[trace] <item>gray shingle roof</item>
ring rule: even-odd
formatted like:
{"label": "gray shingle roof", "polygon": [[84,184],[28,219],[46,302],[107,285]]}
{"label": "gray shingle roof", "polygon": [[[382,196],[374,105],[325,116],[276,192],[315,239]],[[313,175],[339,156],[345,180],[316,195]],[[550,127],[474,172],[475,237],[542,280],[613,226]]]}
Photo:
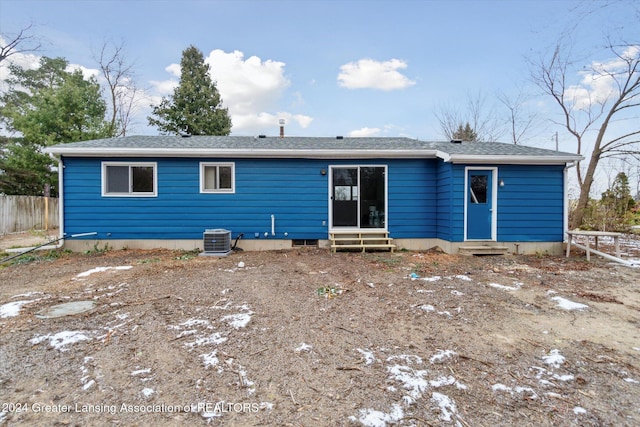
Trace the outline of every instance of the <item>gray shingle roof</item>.
{"label": "gray shingle roof", "polygon": [[552,163],[562,163],[581,159],[578,155],[519,145],[491,142],[464,142],[460,143],[429,141],[424,141],[401,137],[331,138],[325,137],[263,137],[241,136],[129,136],[120,138],[103,139],[56,145],[45,150],[54,154],[74,156],[159,156],[203,156],[228,155],[252,157],[275,157],[306,158],[320,157],[324,158],[359,157],[407,157],[442,158],[448,161],[468,162],[500,159],[504,162],[513,161],[539,160]]}

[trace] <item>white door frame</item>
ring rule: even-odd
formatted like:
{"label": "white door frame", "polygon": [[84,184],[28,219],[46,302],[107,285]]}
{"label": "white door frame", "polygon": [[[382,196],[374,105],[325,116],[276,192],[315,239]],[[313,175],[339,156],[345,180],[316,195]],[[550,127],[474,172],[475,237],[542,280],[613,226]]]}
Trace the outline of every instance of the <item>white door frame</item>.
{"label": "white door frame", "polygon": [[498,167],[468,166],[465,167],[464,180],[464,241],[474,241],[475,239],[471,240],[467,238],[467,212],[469,195],[468,194],[468,181],[469,171],[474,170],[478,170],[491,171],[492,184],[491,187],[491,209],[490,207],[491,215],[491,241],[497,241],[497,213],[498,179]]}

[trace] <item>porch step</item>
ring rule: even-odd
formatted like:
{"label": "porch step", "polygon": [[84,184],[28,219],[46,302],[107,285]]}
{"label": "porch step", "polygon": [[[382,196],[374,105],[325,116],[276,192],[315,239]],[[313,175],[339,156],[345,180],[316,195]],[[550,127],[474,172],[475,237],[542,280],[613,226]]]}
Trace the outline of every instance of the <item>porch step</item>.
{"label": "porch step", "polygon": [[479,243],[474,245],[469,244],[459,247],[459,254],[468,256],[475,255],[504,255],[508,253],[508,248],[504,246],[493,244],[483,244]]}
{"label": "porch step", "polygon": [[362,252],[366,252],[366,249],[387,249],[393,252],[397,246],[391,242],[394,240],[388,236],[388,232],[376,230],[363,230],[361,231],[341,231],[331,232],[329,237],[332,252],[336,252],[340,249],[362,249]]}

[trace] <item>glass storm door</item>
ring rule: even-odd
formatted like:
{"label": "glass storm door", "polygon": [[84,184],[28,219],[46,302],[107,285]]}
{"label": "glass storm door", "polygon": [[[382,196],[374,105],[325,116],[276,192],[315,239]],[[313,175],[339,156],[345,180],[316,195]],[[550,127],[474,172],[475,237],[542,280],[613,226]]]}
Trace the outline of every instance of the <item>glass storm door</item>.
{"label": "glass storm door", "polygon": [[492,192],[492,170],[469,170],[467,182],[467,198],[466,202],[467,210],[467,239],[472,240],[492,240],[493,209]]}
{"label": "glass storm door", "polygon": [[331,195],[332,227],[369,228],[386,228],[386,168],[382,166],[360,166],[356,167],[332,167],[332,190]]}

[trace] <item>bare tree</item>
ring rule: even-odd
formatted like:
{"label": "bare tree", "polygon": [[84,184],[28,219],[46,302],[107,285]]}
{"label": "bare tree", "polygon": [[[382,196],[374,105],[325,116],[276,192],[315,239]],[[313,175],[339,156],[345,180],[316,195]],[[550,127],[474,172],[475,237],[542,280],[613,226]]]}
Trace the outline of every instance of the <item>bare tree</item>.
{"label": "bare tree", "polygon": [[130,125],[134,111],[138,104],[140,91],[135,82],[134,64],[129,63],[125,55],[124,44],[110,46],[106,41],[102,46],[99,55],[94,55],[94,58],[99,65],[103,76],[107,83],[110,109],[110,132],[114,137],[125,136]]}
{"label": "bare tree", "polygon": [[505,108],[507,112],[505,122],[510,141],[515,145],[521,144],[525,140],[528,133],[533,127],[536,121],[536,115],[526,109],[527,97],[521,88],[515,97],[511,97],[503,92],[499,93],[497,97],[499,101]]}
{"label": "bare tree", "polygon": [[495,113],[494,108],[487,105],[487,97],[480,92],[476,95],[468,95],[465,109],[461,111],[460,107],[449,105],[443,105],[435,115],[439,122],[443,135],[448,139],[453,139],[461,126],[464,127],[468,124],[476,135],[478,141],[497,141],[504,133]]}
{"label": "bare tree", "polygon": [[532,72],[533,81],[547,94],[551,96],[560,109],[562,120],[556,123],[561,124],[574,138],[577,143],[577,154],[583,154],[588,147],[593,149],[584,174],[580,166],[576,167],[578,181],[580,186],[580,194],[570,227],[575,228],[581,225],[585,209],[587,205],[596,170],[601,160],[608,157],[630,157],[640,159],[640,127],[638,119],[638,112],[640,105],[640,46],[631,44],[614,45],[609,43],[607,50],[612,56],[612,60],[605,62],[594,61],[588,66],[579,71],[582,79],[580,84],[571,84],[570,79],[574,70],[570,55],[565,55],[563,46],[559,43],[555,48],[553,53],[548,59],[542,58]]}
{"label": "bare tree", "polygon": [[27,27],[20,30],[17,35],[8,37],[9,41],[3,40],[5,44],[0,47],[0,63],[12,55],[19,53],[33,52],[37,51],[41,48],[41,44],[36,40],[35,36],[27,34],[32,29],[32,24]]}

